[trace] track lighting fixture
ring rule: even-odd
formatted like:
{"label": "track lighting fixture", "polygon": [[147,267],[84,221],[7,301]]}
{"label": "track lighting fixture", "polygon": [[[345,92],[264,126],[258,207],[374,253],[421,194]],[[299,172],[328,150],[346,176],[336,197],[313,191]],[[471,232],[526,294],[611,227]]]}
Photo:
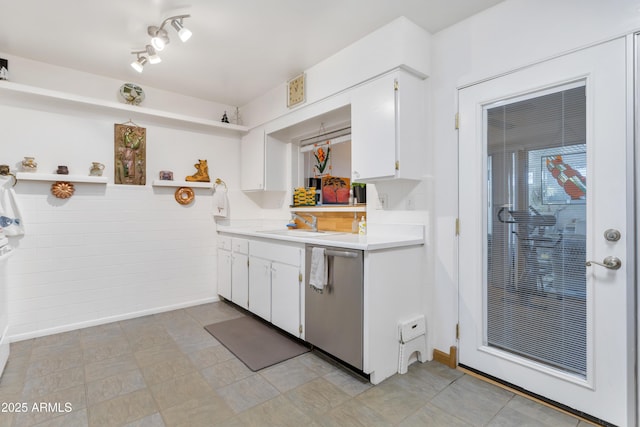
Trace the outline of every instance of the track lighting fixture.
{"label": "track lighting fixture", "polygon": [[130,65],[137,71],[141,73],[146,63],[155,64],[161,62],[161,58],[157,54],[158,51],[162,51],[170,41],[167,30],[164,27],[169,23],[177,31],[178,35],[182,42],[186,42],[191,37],[192,33],[189,29],[185,28],[182,20],[191,16],[187,14],[169,17],[162,22],[160,26],[149,26],[146,31],[151,38],[150,44],[145,46],[145,50],[131,52],[137,55],[137,59]]}
{"label": "track lighting fixture", "polygon": [[180,38],[182,42],[185,42],[192,36],[192,32],[188,29],[183,26],[182,21],[183,17],[178,19],[172,19],[171,22],[172,27],[178,32],[179,38]]}
{"label": "track lighting fixture", "polygon": [[170,42],[167,31],[162,28],[159,28],[155,26],[148,26],[148,33],[151,37],[151,45],[158,51],[162,51],[166,45]]}
{"label": "track lighting fixture", "polygon": [[160,51],[170,42],[167,31],[163,28],[169,23],[177,31],[181,41],[186,42],[192,35],[191,31],[183,26],[183,19],[191,16],[189,15],[179,15],[171,17],[164,20],[159,27],[155,26],[149,26],[147,30],[149,35],[152,37],[151,42],[152,46],[157,50]]}
{"label": "track lighting fixture", "polygon": [[132,54],[136,54],[137,55],[137,59],[131,63],[131,67],[139,73],[142,73],[144,66],[148,61],[147,57],[143,56],[141,56],[142,53],[146,53],[146,51],[141,51],[137,52],[132,52]]}
{"label": "track lighting fixture", "polygon": [[154,49],[154,47],[150,45],[146,45],[146,51],[148,58],[150,64],[156,64],[161,62],[162,60],[157,54],[156,49]]}

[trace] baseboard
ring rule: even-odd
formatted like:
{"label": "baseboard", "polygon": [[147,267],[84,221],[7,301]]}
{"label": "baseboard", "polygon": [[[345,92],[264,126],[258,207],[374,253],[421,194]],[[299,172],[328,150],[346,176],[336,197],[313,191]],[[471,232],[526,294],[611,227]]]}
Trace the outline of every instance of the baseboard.
{"label": "baseboard", "polygon": [[450,352],[446,353],[437,349],[433,349],[433,360],[437,361],[447,366],[452,369],[455,369],[457,366],[457,346],[450,346]]}
{"label": "baseboard", "polygon": [[38,330],[21,334],[7,336],[8,342],[16,342],[39,337],[95,326],[114,322],[124,320],[175,310],[213,302],[220,301],[217,295],[214,297],[198,300],[190,301],[172,305],[152,308],[144,310],[90,320],[86,321],[63,325],[52,328]]}

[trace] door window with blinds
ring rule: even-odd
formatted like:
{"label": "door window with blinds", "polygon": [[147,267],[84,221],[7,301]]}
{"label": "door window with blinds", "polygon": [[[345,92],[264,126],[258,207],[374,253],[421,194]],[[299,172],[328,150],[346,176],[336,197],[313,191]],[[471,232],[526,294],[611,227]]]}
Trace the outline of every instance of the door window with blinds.
{"label": "door window with blinds", "polygon": [[484,115],[487,150],[487,186],[486,299],[486,341],[489,346],[544,364],[583,379],[586,375],[586,279],[585,272],[587,168],[585,85],[581,81],[572,84],[484,106]]}

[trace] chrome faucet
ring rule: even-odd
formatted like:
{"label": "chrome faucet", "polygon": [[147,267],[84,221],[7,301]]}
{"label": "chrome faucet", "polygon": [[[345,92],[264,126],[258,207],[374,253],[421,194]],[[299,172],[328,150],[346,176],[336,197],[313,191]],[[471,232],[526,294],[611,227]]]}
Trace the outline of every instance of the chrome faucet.
{"label": "chrome faucet", "polygon": [[310,221],[303,217],[295,213],[292,213],[292,217],[293,219],[297,219],[312,229],[312,231],[316,232],[318,231],[317,224],[317,217],[313,215],[309,214],[308,215],[311,219],[311,221]]}

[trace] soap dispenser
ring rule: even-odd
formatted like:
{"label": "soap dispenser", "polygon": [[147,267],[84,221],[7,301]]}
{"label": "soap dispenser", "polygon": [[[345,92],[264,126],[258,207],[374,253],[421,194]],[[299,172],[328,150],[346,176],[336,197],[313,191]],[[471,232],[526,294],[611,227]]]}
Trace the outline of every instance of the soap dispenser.
{"label": "soap dispenser", "polygon": [[366,227],[367,229],[366,221],[364,216],[362,216],[360,221],[358,225],[358,234],[361,235],[366,235]]}
{"label": "soap dispenser", "polygon": [[359,221],[356,213],[354,212],[353,216],[352,225],[352,233],[355,234],[359,232]]}

